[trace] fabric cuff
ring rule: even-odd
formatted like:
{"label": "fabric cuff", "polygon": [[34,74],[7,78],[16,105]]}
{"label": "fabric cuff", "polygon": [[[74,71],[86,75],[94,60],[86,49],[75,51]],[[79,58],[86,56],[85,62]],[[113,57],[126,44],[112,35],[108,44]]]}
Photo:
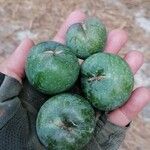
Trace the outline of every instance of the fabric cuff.
{"label": "fabric cuff", "polygon": [[128,128],[129,127],[122,127],[114,124],[107,120],[107,114],[106,113],[102,114],[99,118],[99,119],[97,123],[97,130],[95,135],[96,137],[96,139],[101,146],[103,150],[117,150],[119,148],[125,137],[125,134]]}
{"label": "fabric cuff", "polygon": [[18,97],[19,94],[21,90],[22,86],[20,83],[20,82],[13,78],[2,73],[0,73],[0,111],[1,109],[0,114],[0,128],[1,128],[6,124],[8,120],[14,116],[19,107],[20,107],[21,103]]}
{"label": "fabric cuff", "polygon": [[17,96],[20,92],[22,88],[22,86],[20,82],[14,78],[6,75],[2,73],[0,73],[0,99],[1,97],[0,102],[2,102],[13,97]]}
{"label": "fabric cuff", "polygon": [[121,127],[116,125],[112,123],[107,120],[107,116],[106,113],[102,113],[100,117],[98,118],[95,130],[91,140],[90,141],[87,145],[85,149],[88,150],[117,150],[119,148],[125,137],[125,134],[128,128],[129,127]]}
{"label": "fabric cuff", "polygon": [[116,132],[114,131],[118,131],[125,132],[123,131],[127,132],[125,131],[129,128],[130,124],[124,127],[122,127],[110,122],[107,118],[108,118],[106,113],[102,113],[102,114],[99,118],[97,124],[100,129],[107,128],[111,128],[111,133]]}

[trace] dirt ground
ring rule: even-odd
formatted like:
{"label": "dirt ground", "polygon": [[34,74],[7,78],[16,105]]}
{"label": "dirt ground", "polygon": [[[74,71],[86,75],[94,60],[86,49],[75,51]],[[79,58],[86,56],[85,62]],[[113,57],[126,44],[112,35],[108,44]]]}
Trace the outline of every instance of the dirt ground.
{"label": "dirt ground", "polygon": [[[82,9],[86,14],[91,15],[95,15],[102,19],[106,25],[108,30],[109,31],[115,28],[124,28],[129,34],[129,40],[125,47],[121,50],[121,55],[124,55],[127,51],[132,50],[138,50],[143,52],[145,58],[145,62],[143,66],[140,70],[135,77],[136,86],[144,85],[145,86],[150,87],[150,41],[149,43],[150,35],[150,0],[136,0],[132,1],[128,0],[77,0],[16,0],[0,0],[0,62],[2,62],[7,56],[11,54],[18,44],[27,36],[31,38],[36,42],[52,39],[60,26],[70,12],[76,9]],[[133,122],[131,127],[122,146],[121,146],[120,150],[149,150],[150,136],[150,104],[144,110]]]}

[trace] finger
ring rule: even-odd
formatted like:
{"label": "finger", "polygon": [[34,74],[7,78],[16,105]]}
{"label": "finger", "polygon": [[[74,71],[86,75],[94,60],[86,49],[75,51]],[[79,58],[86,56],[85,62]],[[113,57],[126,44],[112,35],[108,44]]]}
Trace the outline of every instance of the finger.
{"label": "finger", "polygon": [[143,61],[143,56],[141,52],[135,51],[131,51],[127,53],[124,58],[129,65],[134,75],[136,73],[142,65],[144,60]]}
{"label": "finger", "polygon": [[133,91],[132,95],[131,96],[127,102],[126,104],[119,108],[111,112],[108,116],[108,120],[117,125],[121,126],[125,126],[129,124],[137,115],[144,107],[145,106],[150,102],[150,89],[142,87],[140,87]]}
{"label": "finger", "polygon": [[106,46],[105,51],[109,53],[113,53],[115,54],[119,52],[120,50],[124,45],[127,41],[128,37],[127,33],[123,30],[121,29],[115,29],[111,31],[108,35]]}
{"label": "finger", "polygon": [[20,81],[24,74],[24,68],[26,59],[28,52],[34,44],[33,41],[27,38],[27,39],[24,40],[13,53],[13,54],[6,59],[0,66],[0,72],[4,73],[5,74],[15,78]]}
{"label": "finger", "polygon": [[62,43],[66,42],[65,41],[65,35],[69,26],[75,23],[82,22],[86,17],[86,16],[82,11],[78,10],[77,10],[73,12],[68,16],[68,17],[64,23],[62,25],[60,29],[57,33],[55,37],[54,36],[54,41]]}

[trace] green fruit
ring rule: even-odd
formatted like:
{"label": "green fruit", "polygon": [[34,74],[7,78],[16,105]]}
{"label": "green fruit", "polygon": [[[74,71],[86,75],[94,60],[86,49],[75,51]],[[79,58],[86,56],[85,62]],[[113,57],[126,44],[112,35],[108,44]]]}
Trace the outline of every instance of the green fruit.
{"label": "green fruit", "polygon": [[95,53],[100,52],[102,52],[104,49],[107,37],[106,29],[104,25],[98,18],[92,17],[87,19],[82,23],[76,23],[70,26],[67,32],[66,39],[66,45],[70,48],[71,48],[73,52],[77,55],[77,57],[84,59]]}
{"label": "green fruit", "polygon": [[118,107],[119,107],[125,103],[129,97],[131,93],[133,88],[134,80],[133,75],[127,63],[120,57],[116,55],[105,53],[98,53],[93,55],[86,59],[81,68],[81,79],[83,91],[86,97],[89,99],[93,106],[95,106],[97,109],[107,111],[112,110]]}
{"label": "green fruit", "polygon": [[27,59],[25,71],[28,79],[31,84],[37,89],[44,93],[49,94],[55,94],[64,91],[68,89],[74,84],[78,77],[80,67],[78,61],[77,57],[65,46],[61,44],[51,41],[47,41],[49,42],[43,42],[36,45],[32,48]]}
{"label": "green fruit", "polygon": [[43,145],[50,150],[76,150],[81,149],[84,145],[88,143],[91,138],[93,132],[95,127],[95,114],[93,109],[89,103],[83,98],[77,95],[65,94],[61,94],[51,98],[47,101],[44,104],[39,111],[36,123],[36,128],[38,136]]}

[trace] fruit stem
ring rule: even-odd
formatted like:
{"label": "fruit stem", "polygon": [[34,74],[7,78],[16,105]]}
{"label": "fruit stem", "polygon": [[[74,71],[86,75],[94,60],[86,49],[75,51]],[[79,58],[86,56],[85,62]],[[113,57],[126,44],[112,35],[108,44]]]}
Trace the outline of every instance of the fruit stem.
{"label": "fruit stem", "polygon": [[86,31],[86,27],[85,23],[81,23],[82,28],[85,32]]}
{"label": "fruit stem", "polygon": [[86,25],[83,23],[81,23],[81,27],[84,35],[86,36],[86,31],[85,33],[86,29]]}
{"label": "fruit stem", "polygon": [[62,50],[58,51],[53,50],[55,51],[49,50],[47,51],[44,52],[44,53],[52,55],[56,55],[62,53],[63,51]]}
{"label": "fruit stem", "polygon": [[60,51],[56,51],[53,53],[58,54],[59,54],[63,52],[61,49]]}
{"label": "fruit stem", "polygon": [[60,121],[56,120],[55,119],[54,124],[59,127],[65,129],[63,130],[72,131],[74,127],[78,127],[77,126],[74,122],[70,121],[67,121],[66,119],[63,121],[62,121],[58,120]]}
{"label": "fruit stem", "polygon": [[106,78],[104,77],[106,76],[99,75],[101,76],[95,76],[88,79],[88,81],[93,81],[97,80],[98,81]]}

